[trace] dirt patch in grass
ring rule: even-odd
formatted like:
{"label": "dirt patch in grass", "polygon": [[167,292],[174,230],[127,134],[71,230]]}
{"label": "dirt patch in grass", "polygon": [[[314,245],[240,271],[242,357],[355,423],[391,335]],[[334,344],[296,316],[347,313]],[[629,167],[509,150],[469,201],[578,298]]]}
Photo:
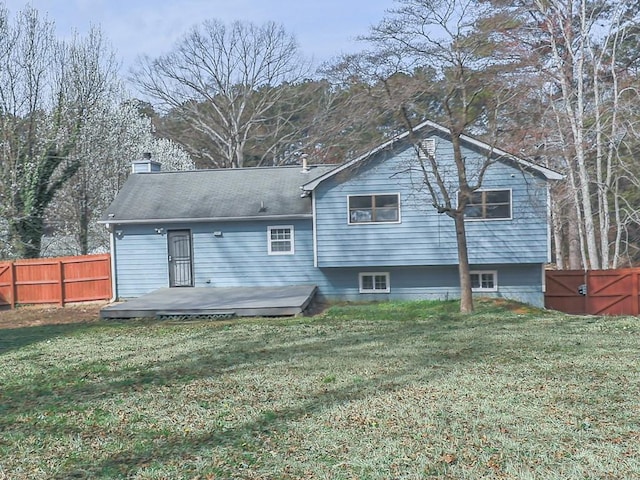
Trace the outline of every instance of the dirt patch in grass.
{"label": "dirt patch in grass", "polygon": [[87,303],[72,304],[62,307],[54,305],[38,305],[20,306],[14,309],[6,309],[0,310],[0,329],[63,324],[90,322],[98,321],[100,309],[108,303],[105,302],[85,302]]}
{"label": "dirt patch in grass", "polygon": [[474,300],[474,304],[477,310],[495,309],[499,311],[508,311],[518,315],[522,315],[541,314],[545,312],[544,310],[531,305],[503,298],[497,298],[481,297]]}

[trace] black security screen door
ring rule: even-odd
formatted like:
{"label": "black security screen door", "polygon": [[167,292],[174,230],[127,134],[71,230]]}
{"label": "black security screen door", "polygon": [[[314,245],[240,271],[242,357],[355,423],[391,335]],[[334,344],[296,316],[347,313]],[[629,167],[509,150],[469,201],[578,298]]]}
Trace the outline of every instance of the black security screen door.
{"label": "black security screen door", "polygon": [[168,252],[169,274],[169,287],[189,287],[193,286],[192,266],[192,255],[191,232],[188,230],[174,230],[168,232]]}

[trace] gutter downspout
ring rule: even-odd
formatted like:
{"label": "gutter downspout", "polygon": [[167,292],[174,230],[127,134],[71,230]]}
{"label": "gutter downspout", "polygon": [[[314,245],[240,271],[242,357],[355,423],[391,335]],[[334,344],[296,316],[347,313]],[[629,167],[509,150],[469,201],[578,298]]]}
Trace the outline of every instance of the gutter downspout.
{"label": "gutter downspout", "polygon": [[318,268],[318,249],[317,228],[318,230],[317,223],[317,219],[316,198],[315,191],[312,191],[312,227],[313,231],[312,235],[313,247],[313,263],[315,268]]}
{"label": "gutter downspout", "polygon": [[117,298],[117,290],[116,271],[115,248],[115,229],[112,225],[108,225],[109,231],[110,254],[111,272],[111,280],[112,296],[109,303],[114,303]]}

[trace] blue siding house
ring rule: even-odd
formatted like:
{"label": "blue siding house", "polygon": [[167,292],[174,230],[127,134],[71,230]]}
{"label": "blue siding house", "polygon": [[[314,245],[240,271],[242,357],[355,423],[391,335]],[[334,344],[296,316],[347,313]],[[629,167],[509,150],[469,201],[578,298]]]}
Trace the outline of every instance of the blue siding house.
{"label": "blue siding house", "polygon": [[[341,166],[297,166],[178,172],[162,172],[139,165],[101,220],[110,230],[115,292],[118,298],[133,298],[163,287],[203,287],[317,285],[319,295],[331,299],[358,300],[411,299],[442,299],[459,297],[458,263],[453,219],[435,210],[418,167],[418,155],[408,132]],[[466,136],[462,138],[465,160],[469,166],[491,160],[482,185],[465,211],[473,289],[478,295],[508,298],[543,306],[544,266],[549,260],[548,181],[562,179],[560,174]],[[453,154],[448,132],[444,127],[426,121],[414,130],[431,150],[442,172],[453,171]],[[455,197],[455,181],[448,186]]]}

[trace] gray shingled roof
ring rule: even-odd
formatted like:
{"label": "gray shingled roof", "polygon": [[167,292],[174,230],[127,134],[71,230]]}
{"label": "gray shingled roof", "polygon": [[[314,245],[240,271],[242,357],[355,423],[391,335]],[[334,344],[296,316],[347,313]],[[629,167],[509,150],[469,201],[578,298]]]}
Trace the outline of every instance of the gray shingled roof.
{"label": "gray shingled roof", "polygon": [[336,166],[313,166],[304,174],[300,166],[282,167],[207,170],[131,174],[113,202],[101,218],[100,223],[142,223],[154,221],[203,221],[211,219],[232,219],[311,215],[311,198],[302,198],[300,186],[330,171]]}

